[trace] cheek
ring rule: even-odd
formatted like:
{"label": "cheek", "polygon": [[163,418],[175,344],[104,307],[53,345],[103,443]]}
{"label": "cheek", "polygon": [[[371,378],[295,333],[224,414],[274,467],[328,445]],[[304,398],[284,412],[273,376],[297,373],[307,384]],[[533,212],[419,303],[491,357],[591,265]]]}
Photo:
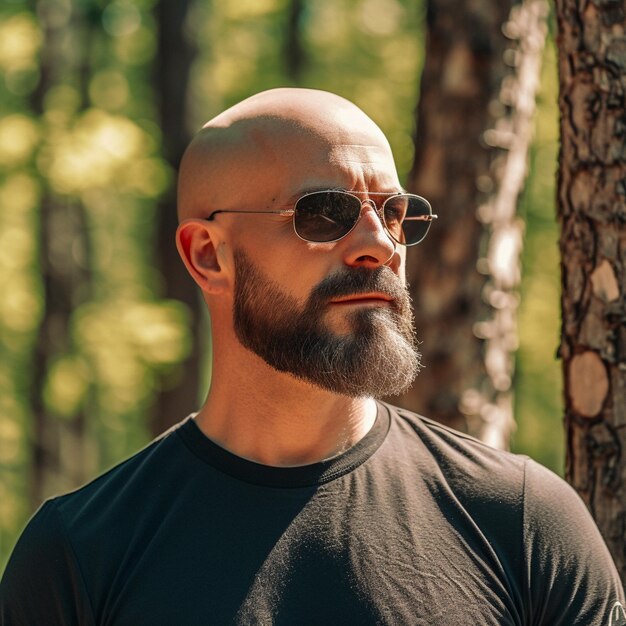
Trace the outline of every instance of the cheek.
{"label": "cheek", "polygon": [[304,304],[309,297],[312,290],[325,276],[319,267],[311,267],[301,261],[302,255],[287,259],[285,258],[272,268],[266,268],[266,272],[280,285],[282,289],[297,299],[300,304]]}
{"label": "cheek", "polygon": [[406,271],[406,261],[407,249],[403,246],[398,246],[399,249],[398,253],[400,258],[399,263],[398,270],[398,274],[403,284],[407,284]]}
{"label": "cheek", "polygon": [[324,257],[316,255],[310,244],[299,239],[291,232],[288,237],[274,237],[263,244],[261,248],[255,245],[255,253],[261,265],[273,279],[287,285],[305,285],[318,276],[324,276]]}
{"label": "cheek", "polygon": [[244,232],[239,233],[237,239],[239,246],[264,276],[275,283],[277,287],[294,298],[302,305],[306,302],[313,288],[326,277],[342,265],[336,261],[332,244],[316,244],[303,241],[296,236],[290,224],[287,232],[259,233]]}

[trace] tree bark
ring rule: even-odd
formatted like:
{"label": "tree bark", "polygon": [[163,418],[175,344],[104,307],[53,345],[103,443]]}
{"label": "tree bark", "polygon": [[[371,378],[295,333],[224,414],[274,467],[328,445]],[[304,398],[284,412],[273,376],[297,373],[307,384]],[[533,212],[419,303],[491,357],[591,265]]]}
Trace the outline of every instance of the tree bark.
{"label": "tree bark", "polygon": [[[187,273],[178,255],[174,241],[177,222],[175,192],[171,190],[158,205],[158,228],[156,256],[164,283],[164,296],[182,301],[190,311],[190,328],[193,339],[193,347],[189,356],[180,366],[177,383],[164,386],[156,399],[150,425],[153,435],[157,435],[197,408],[200,382],[201,356],[202,352],[199,339],[202,312],[196,286]],[[183,153],[191,137],[187,125],[187,95],[191,65],[195,51],[186,34],[186,21],[192,4],[191,0],[162,0],[154,7],[159,31],[159,43],[154,75],[154,85],[159,107],[159,114],[163,136],[163,154],[173,170],[177,171]]]}
{"label": "tree bark", "polygon": [[592,513],[616,562],[622,581],[626,583],[626,329],[626,303],[622,286],[626,283],[626,208],[626,123],[624,91],[626,87],[626,6],[622,0],[557,0],[560,96],[559,94],[561,144],[558,183],[558,214],[561,228],[560,247],[562,258],[562,331],[560,351],[565,382],[566,477],[582,497]]}
{"label": "tree bark", "polygon": [[408,269],[425,366],[414,386],[399,403],[504,449],[513,426],[512,397],[513,355],[517,341],[515,318],[518,298],[516,291],[520,279],[521,225],[515,214],[526,171],[526,159],[532,133],[532,118],[545,32],[546,4],[541,0],[514,1],[486,0],[471,4],[457,0],[432,0],[428,3],[426,51],[417,115],[416,154],[408,185],[411,191],[427,197],[440,217],[419,249],[410,252]]}

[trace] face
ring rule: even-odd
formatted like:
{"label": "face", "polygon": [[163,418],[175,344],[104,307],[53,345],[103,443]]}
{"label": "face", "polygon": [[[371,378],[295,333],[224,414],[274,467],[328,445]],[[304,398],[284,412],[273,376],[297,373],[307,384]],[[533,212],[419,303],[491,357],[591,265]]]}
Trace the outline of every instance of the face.
{"label": "face", "polygon": [[[369,202],[375,200],[380,207],[384,196],[375,195],[368,198],[367,193],[393,193],[401,190],[390,149],[381,132],[363,131],[359,125],[348,132],[338,127],[325,134],[321,128],[299,132],[270,127],[266,130],[273,144],[263,143],[263,151],[255,154],[254,162],[262,165],[253,168],[248,153],[244,167],[236,178],[238,195],[212,203],[217,207],[235,211],[245,209],[264,210],[291,209],[297,199],[308,192],[327,189],[345,189],[359,192],[364,201],[360,220],[349,234],[338,241],[321,243],[303,241],[294,233],[292,217],[270,213],[266,215],[219,215],[217,219],[226,230],[226,237],[231,250],[243,250],[258,270],[280,286],[281,290],[303,306],[315,286],[329,276],[347,269],[374,269],[385,265],[402,283],[404,279],[404,248],[396,244],[387,233],[375,209]],[[346,307],[329,307],[325,314],[326,322],[333,331],[340,333],[350,327],[346,322]],[[254,184],[250,183],[250,176],[255,176]]]}
{"label": "face", "polygon": [[[241,249],[235,253],[236,269],[235,296],[233,310],[235,330],[240,342],[274,368],[333,392],[345,395],[378,397],[400,394],[410,386],[419,369],[419,354],[416,349],[409,295],[403,282],[386,265],[375,268],[346,268],[325,278],[313,288],[303,306],[255,266]],[[357,306],[346,312],[349,330],[340,334],[333,331],[326,320],[329,307],[346,297],[374,293],[390,298],[385,306]]]}
{"label": "face", "polygon": [[[179,188],[180,217],[206,217],[212,210],[235,211],[268,211],[267,215],[222,213],[211,223],[210,232],[220,270],[215,274],[216,296],[209,301],[216,320],[233,327],[240,342],[275,368],[334,392],[356,396],[378,396],[399,393],[409,386],[419,368],[404,277],[404,249],[390,238],[370,201],[401,190],[389,144],[379,128],[358,108],[338,97],[313,90],[278,90],[253,97],[210,121],[183,160]],[[365,201],[359,221],[349,234],[337,241],[321,243],[303,241],[294,234],[291,217],[269,212],[292,208],[296,199],[309,191],[343,189],[362,193]]]}

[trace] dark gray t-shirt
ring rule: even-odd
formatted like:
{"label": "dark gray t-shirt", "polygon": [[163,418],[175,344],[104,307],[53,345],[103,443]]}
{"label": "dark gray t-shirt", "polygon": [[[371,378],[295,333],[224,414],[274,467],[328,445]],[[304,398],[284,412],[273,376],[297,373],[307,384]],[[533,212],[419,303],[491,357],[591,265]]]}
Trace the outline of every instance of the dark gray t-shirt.
{"label": "dark gray t-shirt", "polygon": [[73,624],[106,626],[240,624],[328,625],[337,624],[615,626],[626,623],[619,601],[624,604],[622,587],[606,547],[581,500],[560,478],[525,457],[503,453],[416,415],[379,402],[377,420],[371,431],[348,452],[325,462],[297,468],[271,468],[238,458],[209,441],[190,418],[117,467],[75,492],[46,502],[28,525],[16,547],[0,585],[0,613],[3,625]]}

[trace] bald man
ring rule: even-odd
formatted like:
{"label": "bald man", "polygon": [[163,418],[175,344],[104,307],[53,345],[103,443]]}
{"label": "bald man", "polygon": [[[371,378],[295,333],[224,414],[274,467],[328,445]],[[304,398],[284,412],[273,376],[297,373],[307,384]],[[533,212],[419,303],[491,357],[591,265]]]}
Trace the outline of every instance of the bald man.
{"label": "bald man", "polygon": [[420,368],[404,271],[406,247],[420,243],[435,217],[427,200],[401,189],[388,142],[374,122],[350,102],[321,90],[277,89],[253,96],[211,120],[192,141],[180,166],[177,247],[210,310],[214,357],[210,393],[201,409],[122,464],[77,491],[46,502],[30,522],[15,549],[0,587],[1,624],[169,625],[220,624],[595,625],[625,624],[623,591],[607,549],[580,499],[564,482],[529,459],[491,449],[479,442],[376,399],[406,390]]}

